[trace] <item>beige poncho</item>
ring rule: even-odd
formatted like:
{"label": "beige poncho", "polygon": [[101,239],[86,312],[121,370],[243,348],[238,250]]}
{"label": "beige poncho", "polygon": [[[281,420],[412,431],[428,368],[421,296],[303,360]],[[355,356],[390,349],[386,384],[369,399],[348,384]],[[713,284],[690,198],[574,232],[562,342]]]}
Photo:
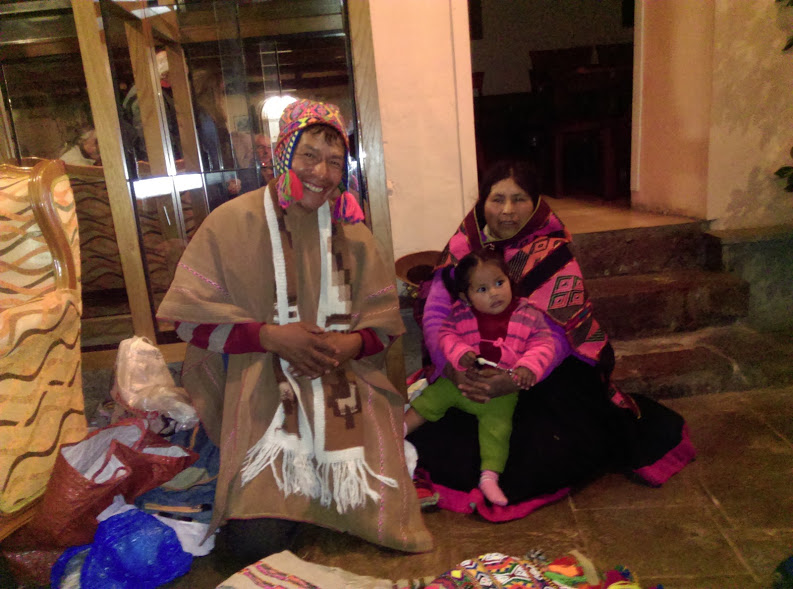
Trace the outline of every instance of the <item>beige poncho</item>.
{"label": "beige poncho", "polygon": [[[403,398],[381,372],[385,352],[358,360],[351,360],[321,379],[292,378],[284,362],[272,353],[229,354],[227,370],[220,354],[188,346],[182,380],[210,436],[221,449],[221,463],[215,500],[214,524],[219,524],[230,518],[272,517],[308,522],[354,534],[378,544],[415,553],[432,549],[431,537],[423,524],[413,485],[406,468],[403,447]],[[384,344],[404,332],[392,276],[383,265],[371,234],[366,225],[332,222],[329,203],[311,213],[294,204],[284,211],[272,195],[272,185],[224,203],[207,218],[183,255],[172,284],[157,313],[163,319],[195,323],[308,322],[330,330],[349,331],[372,327]],[[275,373],[288,375],[289,386],[279,389]]]}

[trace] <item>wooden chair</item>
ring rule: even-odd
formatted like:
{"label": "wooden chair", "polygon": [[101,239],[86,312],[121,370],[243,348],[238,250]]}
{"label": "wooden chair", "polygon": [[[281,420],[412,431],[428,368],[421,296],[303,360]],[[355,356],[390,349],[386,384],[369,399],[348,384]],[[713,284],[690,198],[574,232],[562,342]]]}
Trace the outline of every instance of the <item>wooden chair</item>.
{"label": "wooden chair", "polygon": [[611,85],[610,72],[600,69],[589,69],[571,72],[556,78],[554,84],[555,112],[553,134],[555,193],[557,197],[564,196],[567,192],[565,169],[565,155],[571,140],[589,140],[597,146],[597,155],[600,161],[601,196],[607,200],[616,197],[617,187],[614,135],[614,124],[608,110],[609,93]]}
{"label": "wooden chair", "polygon": [[45,489],[60,445],[80,441],[87,433],[84,409],[80,364],[81,309],[78,225],[73,195],[61,161],[39,161],[32,167],[0,165],[0,285],[0,371],[4,395],[0,399],[0,501],[0,540],[24,524],[32,515],[32,506]]}

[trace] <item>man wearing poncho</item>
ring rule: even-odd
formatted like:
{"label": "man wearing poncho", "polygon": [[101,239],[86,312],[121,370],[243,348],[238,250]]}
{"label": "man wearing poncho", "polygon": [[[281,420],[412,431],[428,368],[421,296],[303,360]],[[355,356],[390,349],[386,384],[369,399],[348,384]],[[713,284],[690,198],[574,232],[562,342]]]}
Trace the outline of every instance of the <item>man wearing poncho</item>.
{"label": "man wearing poncho", "polygon": [[[307,522],[347,532],[384,546],[417,553],[432,548],[405,463],[402,436],[404,399],[381,372],[387,345],[403,331],[392,274],[385,269],[356,199],[346,190],[347,135],[337,107],[301,99],[285,109],[275,152],[276,177],[265,188],[243,195],[219,207],[205,220],[180,261],[173,283],[157,313],[159,317],[176,322],[178,335],[190,343],[183,366],[183,381],[211,438],[221,447],[221,462],[214,507],[214,525],[233,520],[266,518],[269,522]],[[275,544],[266,551],[286,548]]]}

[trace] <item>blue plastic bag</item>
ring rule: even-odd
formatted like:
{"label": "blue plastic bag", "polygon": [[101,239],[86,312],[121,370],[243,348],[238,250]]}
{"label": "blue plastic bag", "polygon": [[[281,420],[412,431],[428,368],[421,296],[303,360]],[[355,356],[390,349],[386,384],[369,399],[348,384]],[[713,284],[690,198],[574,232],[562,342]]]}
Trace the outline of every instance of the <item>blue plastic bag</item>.
{"label": "blue plastic bag", "polygon": [[[83,565],[80,577],[80,587],[96,589],[153,589],[185,574],[190,570],[193,557],[182,549],[175,531],[152,516],[132,508],[100,523]],[[52,587],[59,587],[63,569],[56,564],[52,572]],[[61,560],[69,554],[67,550]]]}

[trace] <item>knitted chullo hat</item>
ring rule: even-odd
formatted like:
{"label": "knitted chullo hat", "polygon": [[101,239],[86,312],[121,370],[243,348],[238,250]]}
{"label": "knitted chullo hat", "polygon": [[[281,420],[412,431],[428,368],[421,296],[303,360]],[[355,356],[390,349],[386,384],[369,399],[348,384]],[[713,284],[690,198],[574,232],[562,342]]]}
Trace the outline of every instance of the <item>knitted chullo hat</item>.
{"label": "knitted chullo hat", "polygon": [[295,149],[305,129],[313,125],[326,125],[336,130],[342,138],[345,150],[345,161],[340,185],[341,197],[336,200],[333,207],[333,220],[349,223],[356,223],[364,220],[363,213],[356,199],[347,189],[348,178],[347,157],[349,150],[349,143],[344,122],[339,110],[335,105],[302,99],[288,105],[284,110],[279,122],[280,131],[273,155],[274,166],[277,177],[276,186],[280,204],[284,209],[303,198],[303,185],[291,167]]}

